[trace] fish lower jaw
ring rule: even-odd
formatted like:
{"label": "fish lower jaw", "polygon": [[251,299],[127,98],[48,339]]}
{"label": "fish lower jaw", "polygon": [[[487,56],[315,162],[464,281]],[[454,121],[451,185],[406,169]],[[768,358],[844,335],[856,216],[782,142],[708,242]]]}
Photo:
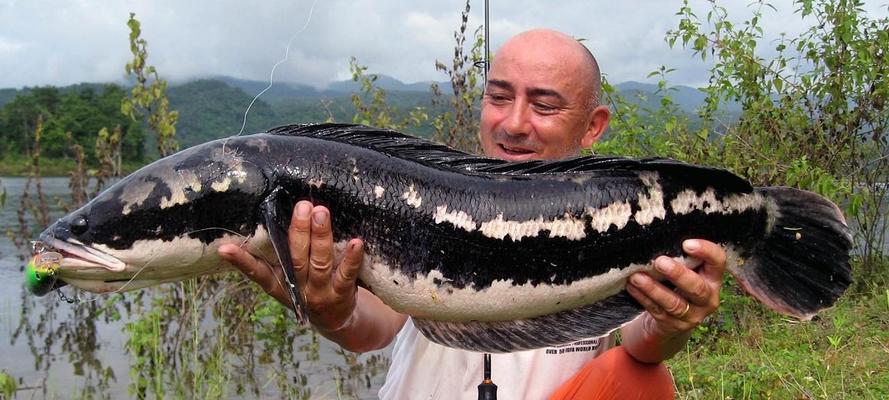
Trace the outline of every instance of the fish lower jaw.
{"label": "fish lower jaw", "polygon": [[[76,271],[69,270],[60,275],[61,279],[72,286],[94,293],[103,294],[129,291],[171,282],[176,282],[196,278],[200,276],[230,271],[233,269],[220,266],[210,268],[202,268],[188,272],[174,271],[166,271],[160,272],[156,270],[151,271],[145,270],[140,272],[132,271],[128,272],[126,276],[117,273],[110,275],[105,271],[94,269],[95,274],[91,276],[84,276],[86,270]],[[79,273],[72,276],[71,272]]]}
{"label": "fish lower jaw", "polygon": [[60,252],[64,258],[62,266],[71,265],[77,267],[84,267],[103,268],[112,272],[122,272],[127,268],[127,264],[99,250],[84,245],[79,243],[75,244],[49,237],[41,237],[41,241],[52,248]]}
{"label": "fish lower jaw", "polygon": [[91,270],[106,271],[110,270],[105,266],[94,263],[87,260],[71,257],[65,257],[60,267],[66,270],[77,271],[86,271]]}

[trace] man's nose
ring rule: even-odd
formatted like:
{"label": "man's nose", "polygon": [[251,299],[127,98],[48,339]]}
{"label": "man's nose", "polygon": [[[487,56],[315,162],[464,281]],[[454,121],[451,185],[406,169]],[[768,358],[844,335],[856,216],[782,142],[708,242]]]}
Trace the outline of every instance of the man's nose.
{"label": "man's nose", "polygon": [[504,119],[502,123],[504,129],[508,134],[515,135],[526,135],[530,132],[529,111],[526,102],[522,101],[515,101],[510,109],[509,113]]}

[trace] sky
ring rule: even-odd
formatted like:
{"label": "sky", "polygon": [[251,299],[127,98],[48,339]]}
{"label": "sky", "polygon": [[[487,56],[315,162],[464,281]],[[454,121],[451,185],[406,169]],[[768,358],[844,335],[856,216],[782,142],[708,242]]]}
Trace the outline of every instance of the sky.
{"label": "sky", "polygon": [[[0,88],[42,85],[64,85],[82,82],[116,82],[124,80],[123,66],[130,58],[126,22],[132,11],[142,23],[142,37],[148,41],[149,64],[157,66],[162,76],[176,83],[196,78],[223,75],[237,78],[268,81],[273,66],[284,57],[289,42],[289,57],[277,67],[274,80],[303,83],[322,88],[331,81],[349,79],[349,58],[354,56],[372,72],[389,75],[408,83],[448,79],[433,67],[436,59],[449,64],[453,50],[453,31],[458,27],[465,0],[266,0],[254,2],[239,0],[0,0]],[[646,75],[662,65],[678,69],[668,76],[671,84],[704,85],[710,65],[686,50],[670,47],[664,42],[665,33],[678,25],[680,0],[536,0],[490,0],[490,37],[492,51],[514,34],[538,27],[553,28],[585,40],[611,82],[646,81]],[[796,7],[791,0],[772,0],[778,12],[768,12],[761,22],[768,42],[777,39],[781,33],[799,33],[810,23],[793,14]],[[719,2],[737,22],[750,16],[749,0]],[[872,18],[886,18],[888,0],[866,1],[865,8]],[[469,24],[474,28],[484,22],[484,0],[473,0]],[[699,16],[705,16],[710,6],[706,0],[689,0]]]}

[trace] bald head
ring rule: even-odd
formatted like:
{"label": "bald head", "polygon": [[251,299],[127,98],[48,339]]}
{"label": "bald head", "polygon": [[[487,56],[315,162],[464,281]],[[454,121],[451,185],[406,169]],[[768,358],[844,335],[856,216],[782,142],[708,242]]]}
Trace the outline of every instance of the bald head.
{"label": "bald head", "polygon": [[570,36],[555,31],[539,29],[522,33],[509,40],[497,51],[490,70],[482,104],[479,135],[481,146],[487,155],[512,161],[536,159],[556,159],[576,155],[581,148],[588,148],[599,139],[607,127],[610,114],[607,107],[598,104],[600,81],[598,67],[594,58],[586,48]]}
{"label": "bald head", "polygon": [[568,79],[572,80],[571,84],[580,86],[588,97],[588,110],[596,107],[599,102],[601,87],[601,78],[598,64],[595,58],[588,48],[572,37],[563,33],[548,29],[535,29],[518,34],[507,41],[496,53],[493,62],[494,67],[499,62],[515,62],[517,55],[527,58],[536,57],[540,60],[550,60],[556,62],[561,67],[569,71]]}

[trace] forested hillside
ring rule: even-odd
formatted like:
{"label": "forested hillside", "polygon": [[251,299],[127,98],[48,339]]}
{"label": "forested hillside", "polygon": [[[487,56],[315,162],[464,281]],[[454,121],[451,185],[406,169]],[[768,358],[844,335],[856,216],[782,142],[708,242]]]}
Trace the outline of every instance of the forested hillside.
{"label": "forested hillside", "polygon": [[[122,153],[127,161],[142,161],[145,157],[143,143],[145,139],[144,129],[120,112],[121,99],[127,94],[119,85],[77,85],[69,88],[42,87],[24,90],[20,92],[0,109],[0,152],[4,161],[17,160],[30,152],[38,122],[41,123],[42,155],[48,159],[68,157],[70,144],[77,143],[88,149],[94,148],[97,133],[103,128],[112,130],[118,127],[125,133],[122,142]],[[89,164],[95,162],[93,153],[88,151],[85,155]]]}
{"label": "forested hillside", "polygon": [[[88,150],[94,147],[96,134],[102,127],[112,130],[119,126],[124,134],[122,153],[125,162],[139,164],[157,157],[157,151],[153,143],[146,143],[145,127],[135,123],[120,112],[120,101],[128,90],[118,84],[99,84],[86,83],[62,87],[42,87],[0,90],[0,158],[6,163],[16,162],[29,153],[38,116],[43,120],[43,141],[42,156],[47,160],[71,158],[70,146],[75,143]],[[244,113],[254,96],[268,86],[264,82],[240,80],[231,77],[197,80],[169,87],[168,94],[172,109],[179,112],[176,137],[183,148],[238,133],[244,122]],[[349,81],[332,83],[328,89],[320,90],[308,86],[288,83],[277,84],[252,105],[244,129],[246,135],[284,124],[332,121],[351,122],[356,112],[351,93],[361,91],[357,82]],[[656,109],[664,94],[669,94],[684,112],[691,114],[701,103],[704,97],[697,89],[679,86],[659,93],[656,85],[628,81],[616,86],[626,99],[642,108]],[[444,112],[443,105],[433,106],[432,94],[423,83],[405,84],[393,78],[382,76],[374,84],[385,91],[387,105],[402,113],[420,107],[435,115]],[[429,137],[433,130],[431,123],[409,128],[412,134]],[[89,151],[85,154],[87,165],[95,165],[95,155]],[[71,142],[65,136],[70,129]]]}

